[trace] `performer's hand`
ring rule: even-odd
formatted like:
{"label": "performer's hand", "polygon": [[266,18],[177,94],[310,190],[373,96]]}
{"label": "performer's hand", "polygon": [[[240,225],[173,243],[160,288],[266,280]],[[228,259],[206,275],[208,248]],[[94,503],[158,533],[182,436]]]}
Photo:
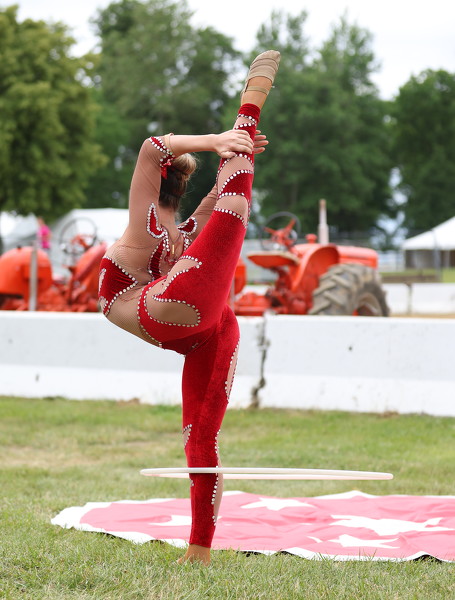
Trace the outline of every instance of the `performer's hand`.
{"label": "performer's hand", "polygon": [[266,149],[267,144],[269,143],[266,138],[266,135],[262,134],[260,130],[257,130],[255,135],[254,142],[254,154],[263,153]]}
{"label": "performer's hand", "polygon": [[248,133],[243,130],[230,130],[214,136],[214,151],[222,158],[232,158],[238,152],[249,154],[253,153],[254,149],[254,145]]}

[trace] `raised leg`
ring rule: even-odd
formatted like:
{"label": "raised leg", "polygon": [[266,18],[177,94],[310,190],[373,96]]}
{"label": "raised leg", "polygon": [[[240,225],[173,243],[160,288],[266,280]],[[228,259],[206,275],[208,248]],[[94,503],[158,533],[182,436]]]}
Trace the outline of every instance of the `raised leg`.
{"label": "raised leg", "polygon": [[[145,291],[144,300],[147,311],[147,317],[157,325],[170,326],[172,331],[157,331],[156,339],[173,340],[184,337],[181,328],[193,328],[192,333],[207,330],[218,322],[227,300],[245,235],[250,212],[252,188],[254,173],[254,155],[237,153],[231,158],[221,160],[217,176],[217,201],[211,217],[200,234],[171,270],[164,284]],[[242,95],[242,101],[249,100],[241,106],[234,125],[234,129],[243,129],[254,139],[262,105],[272,85],[281,58],[277,51],[268,51],[258,56],[252,63]]]}

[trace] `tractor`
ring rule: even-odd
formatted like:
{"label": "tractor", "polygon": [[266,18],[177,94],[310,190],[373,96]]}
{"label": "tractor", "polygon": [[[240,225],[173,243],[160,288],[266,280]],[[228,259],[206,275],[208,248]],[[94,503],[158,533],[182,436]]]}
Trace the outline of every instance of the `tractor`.
{"label": "tractor", "polygon": [[[378,271],[378,255],[374,250],[367,248],[329,244],[325,200],[320,200],[318,237],[314,234],[306,234],[306,243],[298,243],[300,224],[298,217],[289,212],[281,212],[271,216],[265,223],[261,240],[262,251],[248,253],[247,258],[258,266],[272,271],[276,277],[275,282],[262,294],[252,291],[245,291],[247,280],[245,261],[240,261],[237,267],[235,280],[234,311],[238,316],[260,316],[267,312],[275,314],[389,316],[389,311]],[[272,223],[281,223],[284,218],[288,223],[281,227],[272,227]]]}
{"label": "tractor", "polygon": [[35,246],[19,247],[11,249],[0,256],[0,310],[26,310],[80,312],[98,312],[98,303],[97,298],[99,265],[107,247],[106,242],[98,243],[96,233],[73,235],[75,223],[70,221],[60,235],[59,246],[68,259],[66,268],[69,272],[69,277],[58,277],[54,276],[50,259],[47,253]]}
{"label": "tractor", "polygon": [[[367,248],[335,245],[328,242],[328,228],[326,222],[325,202],[321,201],[320,208],[319,243],[315,234],[307,234],[305,244],[298,243],[300,224],[298,218],[291,213],[281,212],[270,217],[264,226],[261,239],[262,251],[248,254],[248,259],[257,265],[273,272],[276,277],[275,283],[268,288],[264,294],[245,290],[247,279],[246,265],[240,258],[235,273],[231,305],[238,316],[260,316],[267,312],[278,314],[388,316],[389,312],[377,269],[378,257],[375,251]],[[75,219],[67,224],[60,233],[59,246],[67,257],[69,276],[56,277],[53,273],[50,259],[47,253],[32,246],[12,249],[0,256],[0,310],[22,310],[92,312],[98,311],[98,275],[100,262],[108,244],[98,241],[96,226],[92,221],[88,233],[80,233],[80,219]],[[287,221],[283,227],[273,228],[271,224],[282,222],[283,218]]]}

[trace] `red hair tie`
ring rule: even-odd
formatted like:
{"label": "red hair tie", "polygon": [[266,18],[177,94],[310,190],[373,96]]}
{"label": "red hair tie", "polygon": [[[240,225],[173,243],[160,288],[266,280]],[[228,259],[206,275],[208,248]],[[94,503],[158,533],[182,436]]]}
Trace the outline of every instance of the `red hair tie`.
{"label": "red hair tie", "polygon": [[161,176],[165,179],[167,179],[168,171],[168,167],[172,165],[172,160],[169,158],[161,167]]}

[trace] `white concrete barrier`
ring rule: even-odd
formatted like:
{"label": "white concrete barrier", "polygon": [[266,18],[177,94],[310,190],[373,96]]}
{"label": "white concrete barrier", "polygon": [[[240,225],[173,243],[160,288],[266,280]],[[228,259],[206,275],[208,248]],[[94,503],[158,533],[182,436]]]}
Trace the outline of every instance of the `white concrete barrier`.
{"label": "white concrete barrier", "polygon": [[[184,357],[171,351],[163,351],[127,333],[108,322],[101,314],[89,313],[68,313],[0,311],[0,395],[35,397],[60,396],[73,399],[101,399],[124,400],[137,399],[141,402],[155,404],[175,404],[181,402],[181,375]],[[257,385],[262,357],[258,342],[263,326],[262,319],[247,319],[242,325],[242,347],[240,351],[235,387],[232,391],[231,404],[236,407],[249,406],[251,399],[251,390]]]}
{"label": "white concrete barrier", "polygon": [[383,284],[383,287],[386,293],[386,301],[392,315],[412,315],[413,311],[412,302],[412,287],[405,284]]}
{"label": "white concrete barrier", "polygon": [[415,314],[445,314],[443,313],[455,314],[455,284],[445,283],[446,284],[428,283],[423,283],[419,284],[413,284],[412,289],[412,312]]}
{"label": "white concrete barrier", "polygon": [[[375,412],[421,413],[455,416],[455,319],[425,319],[393,318],[270,316],[240,318],[241,342],[238,365],[230,403],[231,407],[246,407],[255,402],[261,407],[283,407]],[[36,397],[59,396],[75,399],[97,399],[130,400],[136,398],[141,402],[155,404],[175,404],[181,401],[181,373],[184,357],[172,352],[160,350],[118,329],[99,314],[0,312],[0,395]]]}
{"label": "white concrete barrier", "polygon": [[396,315],[406,314],[413,315],[442,315],[444,314],[455,315],[455,284],[451,283],[414,283],[409,285],[403,284],[384,284],[383,287],[386,292],[387,302],[392,313]]}
{"label": "white concrete barrier", "polygon": [[455,416],[455,319],[438,319],[281,316],[267,319],[266,332],[269,343],[264,375],[266,383],[261,392],[261,405],[313,409],[330,409],[367,412],[425,413],[435,415]]}

